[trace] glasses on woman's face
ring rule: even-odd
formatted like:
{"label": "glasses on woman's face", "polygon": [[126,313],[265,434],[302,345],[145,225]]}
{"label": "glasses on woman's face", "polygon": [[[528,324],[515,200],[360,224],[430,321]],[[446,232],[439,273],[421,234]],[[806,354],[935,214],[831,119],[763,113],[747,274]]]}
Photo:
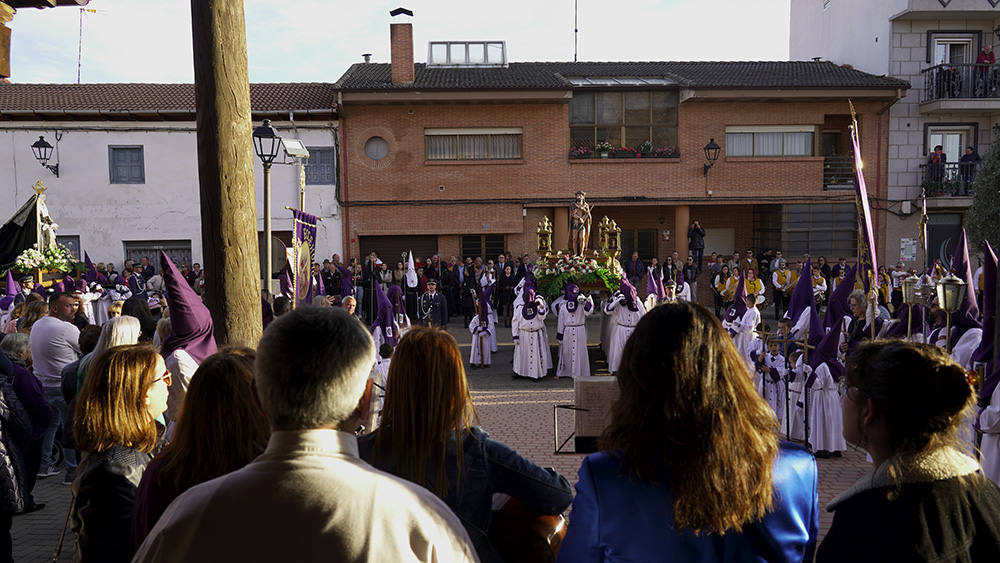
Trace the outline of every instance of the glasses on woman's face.
{"label": "glasses on woman's face", "polygon": [[172,383],[172,374],[166,369],[163,374],[159,377],[154,380],[154,384],[157,382],[162,380],[167,387],[170,387]]}

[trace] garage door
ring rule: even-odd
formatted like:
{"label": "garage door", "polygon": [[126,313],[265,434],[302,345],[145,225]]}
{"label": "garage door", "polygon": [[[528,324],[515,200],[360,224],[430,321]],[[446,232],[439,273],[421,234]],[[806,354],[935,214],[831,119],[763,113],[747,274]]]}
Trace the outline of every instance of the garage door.
{"label": "garage door", "polygon": [[425,260],[437,253],[438,241],[436,235],[422,236],[400,236],[360,236],[360,247],[362,256],[366,256],[372,252],[376,252],[377,256],[391,265],[395,265],[402,253],[412,250],[414,258],[421,258]]}

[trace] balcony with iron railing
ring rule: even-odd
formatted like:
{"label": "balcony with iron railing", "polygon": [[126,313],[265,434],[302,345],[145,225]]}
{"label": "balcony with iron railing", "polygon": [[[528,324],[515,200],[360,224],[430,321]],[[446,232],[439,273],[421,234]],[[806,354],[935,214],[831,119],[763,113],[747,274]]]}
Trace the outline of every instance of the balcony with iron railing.
{"label": "balcony with iron railing", "polygon": [[921,187],[925,190],[928,197],[954,196],[967,197],[972,195],[972,185],[981,168],[981,162],[959,162],[955,163],[930,163],[921,165]]}
{"label": "balcony with iron railing", "polygon": [[924,85],[919,102],[925,105],[924,111],[945,110],[949,111],[962,110],[983,110],[1000,109],[1000,65],[992,64],[941,64],[923,70]]}

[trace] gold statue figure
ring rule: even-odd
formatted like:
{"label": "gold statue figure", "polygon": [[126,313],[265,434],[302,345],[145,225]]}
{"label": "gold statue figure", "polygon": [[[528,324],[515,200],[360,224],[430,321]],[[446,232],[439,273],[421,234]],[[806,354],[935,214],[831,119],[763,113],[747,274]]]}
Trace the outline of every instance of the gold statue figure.
{"label": "gold statue figure", "polygon": [[570,244],[572,254],[581,256],[585,253],[591,230],[592,219],[590,206],[585,200],[585,192],[581,191],[576,191],[576,198],[571,213],[571,221]]}

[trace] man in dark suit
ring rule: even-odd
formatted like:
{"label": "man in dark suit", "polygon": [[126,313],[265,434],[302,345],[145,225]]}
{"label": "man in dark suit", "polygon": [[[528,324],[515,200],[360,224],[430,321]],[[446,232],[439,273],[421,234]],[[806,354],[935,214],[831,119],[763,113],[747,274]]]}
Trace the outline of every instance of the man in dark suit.
{"label": "man in dark suit", "polygon": [[437,280],[430,279],[426,281],[427,287],[427,292],[422,295],[420,299],[420,304],[421,324],[446,330],[448,317],[447,301],[443,295],[437,292]]}
{"label": "man in dark suit", "polygon": [[624,262],[623,267],[629,282],[634,286],[638,285],[639,280],[641,280],[646,273],[646,268],[642,261],[639,258],[638,252],[633,251],[631,257],[631,259]]}

